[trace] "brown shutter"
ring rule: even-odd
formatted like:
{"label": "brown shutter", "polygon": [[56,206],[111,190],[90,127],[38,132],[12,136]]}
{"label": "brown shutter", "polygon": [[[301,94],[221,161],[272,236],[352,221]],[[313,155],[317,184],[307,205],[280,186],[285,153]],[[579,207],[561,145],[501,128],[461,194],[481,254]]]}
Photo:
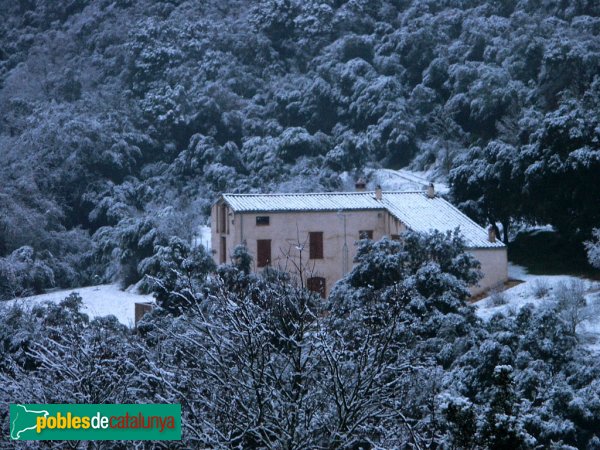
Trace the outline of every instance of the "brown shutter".
{"label": "brown shutter", "polygon": [[307,279],[307,287],[309,291],[317,293],[323,298],[325,298],[326,288],[326,282],[325,278],[321,277],[312,277]]}
{"label": "brown shutter", "polygon": [[268,266],[271,262],[271,240],[257,240],[257,267],[264,267]]}
{"label": "brown shutter", "polygon": [[309,259],[323,259],[323,232],[309,232]]}

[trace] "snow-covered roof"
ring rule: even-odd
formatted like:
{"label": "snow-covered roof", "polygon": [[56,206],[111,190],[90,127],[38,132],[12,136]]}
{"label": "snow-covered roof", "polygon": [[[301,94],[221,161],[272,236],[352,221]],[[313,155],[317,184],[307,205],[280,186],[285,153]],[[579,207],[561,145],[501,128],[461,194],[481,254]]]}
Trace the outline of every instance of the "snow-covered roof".
{"label": "snow-covered roof", "polygon": [[422,192],[387,192],[382,195],[382,202],[389,213],[406,225],[411,230],[425,232],[433,229],[443,232],[459,228],[465,240],[466,245],[471,248],[486,248],[501,247],[505,245],[500,241],[490,242],[487,231],[447,201],[439,197],[430,198]]}
{"label": "snow-covered roof", "polygon": [[363,192],[303,193],[259,194],[223,194],[223,198],[230,208],[236,212],[317,211],[357,210],[374,209],[384,209],[381,203],[375,200],[374,192]]}
{"label": "snow-covered roof", "polygon": [[492,243],[488,239],[488,232],[447,201],[439,197],[429,198],[423,191],[382,191],[382,200],[377,200],[374,191],[359,192],[299,193],[259,194],[223,194],[222,198],[234,212],[291,212],[314,211],[365,210],[386,210],[410,229],[420,232],[427,232],[435,229],[443,232],[459,227],[468,247],[473,248],[485,248],[504,247],[503,243],[498,240]]}

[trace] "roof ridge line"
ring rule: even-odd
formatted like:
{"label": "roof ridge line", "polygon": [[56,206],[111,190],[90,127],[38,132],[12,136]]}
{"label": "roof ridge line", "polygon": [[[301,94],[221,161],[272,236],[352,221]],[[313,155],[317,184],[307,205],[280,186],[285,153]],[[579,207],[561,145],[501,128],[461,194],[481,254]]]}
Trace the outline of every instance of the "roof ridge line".
{"label": "roof ridge line", "polygon": [[[340,195],[360,195],[371,194],[375,195],[375,191],[334,191],[330,192],[313,192],[315,193],[303,192],[296,193],[292,192],[272,193],[222,193],[223,196],[242,196],[246,197],[269,196],[305,196]],[[382,193],[393,194],[426,194],[425,191],[419,190],[412,190],[410,191],[382,191]]]}

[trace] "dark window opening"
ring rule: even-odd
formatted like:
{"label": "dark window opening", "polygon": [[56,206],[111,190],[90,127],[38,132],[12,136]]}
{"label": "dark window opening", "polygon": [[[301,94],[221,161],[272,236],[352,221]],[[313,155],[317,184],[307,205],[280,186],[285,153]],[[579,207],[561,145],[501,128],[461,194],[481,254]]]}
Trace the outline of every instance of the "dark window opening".
{"label": "dark window opening", "polygon": [[271,262],[271,240],[257,240],[257,267],[264,267],[268,266]]}
{"label": "dark window opening", "polygon": [[373,230],[360,230],[359,233],[359,239],[367,239],[372,240],[373,238]]}
{"label": "dark window opening", "polygon": [[227,261],[226,260],[227,249],[226,242],[226,237],[222,236],[220,240],[220,263],[224,265]]}
{"label": "dark window opening", "polygon": [[322,298],[325,298],[326,290],[326,282],[325,278],[321,277],[312,277],[307,279],[307,289],[312,292],[318,293]]}
{"label": "dark window opening", "polygon": [[323,259],[323,232],[309,232],[309,259]]}
{"label": "dark window opening", "polygon": [[398,234],[392,234],[391,236],[391,240],[398,241],[400,241],[400,235]]}
{"label": "dark window opening", "polygon": [[220,226],[219,228],[221,233],[228,233],[227,214],[227,209],[226,205],[222,205],[220,211]]}
{"label": "dark window opening", "polygon": [[256,219],[256,225],[259,226],[268,226],[270,223],[270,217],[268,216],[257,216]]}

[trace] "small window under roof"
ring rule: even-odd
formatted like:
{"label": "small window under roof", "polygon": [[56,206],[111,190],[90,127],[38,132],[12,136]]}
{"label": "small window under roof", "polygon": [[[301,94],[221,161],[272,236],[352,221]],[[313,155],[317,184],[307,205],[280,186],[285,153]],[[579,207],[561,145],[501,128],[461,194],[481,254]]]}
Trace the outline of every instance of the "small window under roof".
{"label": "small window under roof", "polygon": [[268,216],[256,216],[256,225],[259,226],[266,226],[270,225],[270,217]]}

